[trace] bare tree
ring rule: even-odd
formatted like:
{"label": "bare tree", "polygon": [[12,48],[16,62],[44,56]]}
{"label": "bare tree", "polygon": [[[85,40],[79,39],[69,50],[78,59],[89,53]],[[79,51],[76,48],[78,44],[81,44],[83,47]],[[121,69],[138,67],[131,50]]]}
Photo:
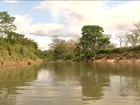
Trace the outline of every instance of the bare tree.
{"label": "bare tree", "polygon": [[135,31],[137,34],[140,34],[140,22],[137,23],[137,24],[133,22],[133,24],[135,27],[136,28]]}
{"label": "bare tree", "polygon": [[128,34],[127,38],[129,43],[133,46],[139,45],[140,43],[140,22],[136,23],[133,23],[133,24],[135,28],[129,31],[132,33]]}
{"label": "bare tree", "polygon": [[129,43],[128,39],[129,33],[118,33],[117,35],[116,33],[115,39],[119,41],[119,46],[121,47],[125,46],[125,47],[129,45]]}
{"label": "bare tree", "polygon": [[124,33],[123,45],[126,47],[129,45],[128,38],[129,33]]}
{"label": "bare tree", "polygon": [[123,33],[119,33],[115,35],[115,39],[119,41],[119,46],[122,47],[124,38],[124,34]]}

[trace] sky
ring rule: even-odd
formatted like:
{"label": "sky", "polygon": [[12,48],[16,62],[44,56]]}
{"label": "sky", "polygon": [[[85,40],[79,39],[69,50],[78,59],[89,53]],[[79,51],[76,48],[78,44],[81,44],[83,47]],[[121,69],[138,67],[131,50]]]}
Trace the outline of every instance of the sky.
{"label": "sky", "polygon": [[0,0],[0,11],[8,11],[8,13],[16,18],[14,22],[17,27],[16,33],[17,32],[26,35],[26,37],[30,38],[37,42],[41,50],[44,50],[49,48],[48,46],[51,41],[52,35],[56,35],[64,39],[77,38],[81,37],[81,28],[85,25],[98,25],[104,28],[104,33],[114,35],[118,33],[125,32],[134,28],[133,23],[135,23],[139,22],[140,18],[140,1],[133,1],[127,0],[129,1],[105,0],[95,1],[88,0],[90,1],[76,0]]}

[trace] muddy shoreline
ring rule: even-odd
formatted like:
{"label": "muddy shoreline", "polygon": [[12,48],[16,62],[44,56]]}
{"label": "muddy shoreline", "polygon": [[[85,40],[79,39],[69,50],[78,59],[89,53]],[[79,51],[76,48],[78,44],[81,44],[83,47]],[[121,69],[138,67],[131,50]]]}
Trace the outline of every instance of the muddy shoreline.
{"label": "muddy shoreline", "polygon": [[12,61],[6,60],[0,61],[0,67],[11,66],[15,66],[28,65],[39,64],[43,62],[43,60],[41,59],[31,60],[33,59],[24,59],[20,60]]}
{"label": "muddy shoreline", "polygon": [[118,59],[120,60],[116,59],[95,59],[97,60],[92,60],[92,62],[101,62],[114,63],[140,63],[140,59]]}

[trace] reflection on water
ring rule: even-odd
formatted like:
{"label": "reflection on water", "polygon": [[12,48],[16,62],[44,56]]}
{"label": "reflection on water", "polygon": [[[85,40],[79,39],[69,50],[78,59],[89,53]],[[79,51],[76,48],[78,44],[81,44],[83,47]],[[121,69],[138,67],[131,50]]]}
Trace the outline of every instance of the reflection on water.
{"label": "reflection on water", "polygon": [[17,90],[19,90],[18,87],[19,86],[26,86],[31,85],[27,82],[34,81],[32,80],[36,79],[37,75],[37,70],[39,70],[39,67],[38,69],[34,67],[24,67],[26,68],[20,67],[11,67],[9,68],[0,68],[0,105],[16,105],[16,94],[19,94]]}
{"label": "reflection on water", "polygon": [[[21,68],[21,67],[0,70],[0,105],[84,105],[82,104],[89,105],[122,105],[126,104],[131,105],[140,105],[140,65],[138,64],[123,64],[119,63],[115,64],[115,63],[111,64],[107,63],[54,63],[46,63],[39,66]],[[129,95],[120,95],[120,90],[123,87],[127,87],[127,92],[129,92]]]}

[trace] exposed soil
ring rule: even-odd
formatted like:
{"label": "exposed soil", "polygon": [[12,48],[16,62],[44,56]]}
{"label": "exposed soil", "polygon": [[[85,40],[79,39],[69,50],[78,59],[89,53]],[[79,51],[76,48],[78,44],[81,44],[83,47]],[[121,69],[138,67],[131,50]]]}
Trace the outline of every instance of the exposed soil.
{"label": "exposed soil", "polygon": [[133,52],[130,52],[121,54],[117,53],[109,54],[104,54],[98,55],[98,57],[92,59],[93,62],[109,62],[114,63],[118,62],[127,63],[140,63],[140,56],[139,58],[138,53]]}
{"label": "exposed soil", "polygon": [[6,60],[4,61],[0,61],[0,67],[11,66],[15,66],[26,65],[39,64],[44,61],[41,59],[31,60],[33,59],[21,59],[23,60],[11,61]]}

